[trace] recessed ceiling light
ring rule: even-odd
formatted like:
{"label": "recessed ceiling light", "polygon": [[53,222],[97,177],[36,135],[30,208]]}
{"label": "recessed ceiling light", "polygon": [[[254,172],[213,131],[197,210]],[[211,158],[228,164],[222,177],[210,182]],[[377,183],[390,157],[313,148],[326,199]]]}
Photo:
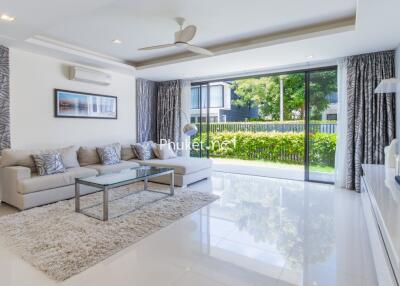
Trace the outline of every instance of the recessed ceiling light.
{"label": "recessed ceiling light", "polygon": [[313,59],[315,57],[313,55],[310,55],[306,56],[306,59]]}
{"label": "recessed ceiling light", "polygon": [[112,39],[112,43],[117,44],[122,44],[122,41],[118,39],[114,39],[113,41]]}
{"label": "recessed ceiling light", "polygon": [[6,14],[1,14],[0,16],[0,20],[10,22],[15,20],[15,17],[10,16]]}

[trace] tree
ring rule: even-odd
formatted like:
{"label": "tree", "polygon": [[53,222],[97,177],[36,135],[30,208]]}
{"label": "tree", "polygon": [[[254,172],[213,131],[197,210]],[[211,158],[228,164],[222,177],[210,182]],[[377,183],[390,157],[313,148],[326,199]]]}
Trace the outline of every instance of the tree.
{"label": "tree", "polygon": [[[259,109],[260,116],[264,117],[268,116],[272,116],[271,120],[272,119],[276,119],[275,117],[277,110],[279,115],[279,98],[274,97],[272,93],[267,91],[270,90],[279,89],[279,83],[277,84],[274,77],[263,77],[259,78],[253,78],[237,80],[232,83],[231,86],[238,98],[232,102],[234,105],[244,107],[248,106],[255,107]],[[278,107],[278,110],[275,108]]]}
{"label": "tree", "polygon": [[321,114],[329,105],[329,101],[327,96],[337,91],[337,71],[322,71],[320,72],[314,72],[310,73],[310,119],[317,120],[321,119]]}
{"label": "tree", "polygon": [[[232,102],[237,106],[249,106],[258,108],[261,117],[267,118],[273,120],[279,120],[280,112],[280,80],[283,79],[284,83],[284,118],[288,120],[297,119],[304,119],[305,93],[305,73],[294,73],[290,74],[277,76],[269,76],[257,78],[242,79],[233,81],[231,86],[238,98]],[[327,96],[331,93],[336,91],[336,71],[324,71],[320,72],[314,72],[310,74],[310,102],[311,108],[310,119],[321,119],[322,112],[328,107],[329,103]]]}

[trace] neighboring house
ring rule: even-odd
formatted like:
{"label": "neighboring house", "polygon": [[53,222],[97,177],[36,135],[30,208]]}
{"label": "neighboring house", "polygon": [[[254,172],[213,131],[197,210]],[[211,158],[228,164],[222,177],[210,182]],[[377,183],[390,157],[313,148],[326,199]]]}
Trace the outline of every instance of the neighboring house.
{"label": "neighboring house", "polygon": [[329,105],[326,110],[322,113],[322,120],[337,120],[338,107],[337,96],[337,92],[332,92],[332,93],[328,95],[328,100],[330,104]]}
{"label": "neighboring house", "polygon": [[[238,122],[245,121],[250,118],[257,118],[259,117],[258,108],[255,108],[250,106],[246,107],[242,107],[234,105],[233,104],[229,110],[225,109],[220,110],[220,117],[222,122]],[[235,94],[234,90],[230,89],[230,99],[233,101],[237,99],[239,97]]]}
{"label": "neighboring house", "polygon": [[[210,122],[223,122],[244,121],[249,118],[254,118],[258,117],[258,112],[257,108],[247,107],[241,107],[231,104],[231,101],[236,99],[238,97],[230,87],[228,82],[216,82],[214,83],[210,83],[209,114]],[[191,90],[191,108],[190,112],[191,118],[191,122],[195,123],[200,122],[200,116],[205,123],[207,116],[207,86],[197,86],[193,86]]]}
{"label": "neighboring house", "polygon": [[[258,118],[258,108],[250,107],[242,107],[234,105],[231,102],[238,98],[227,82],[216,82],[214,83],[210,83],[210,108],[209,110],[210,122],[243,122],[250,118]],[[200,90],[200,86],[193,86],[191,89],[191,108],[190,112],[191,118],[191,122],[196,123],[200,122],[200,116],[203,122],[206,122],[207,112],[207,86],[205,85],[201,87],[201,93]],[[324,120],[337,120],[338,105],[337,102],[337,92],[333,92],[327,96],[329,103],[329,105],[323,113],[321,119]]]}

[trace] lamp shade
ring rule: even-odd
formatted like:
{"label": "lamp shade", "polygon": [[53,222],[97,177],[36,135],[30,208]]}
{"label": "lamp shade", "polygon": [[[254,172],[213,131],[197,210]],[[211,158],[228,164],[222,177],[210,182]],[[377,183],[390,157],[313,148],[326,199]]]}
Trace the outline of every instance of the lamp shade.
{"label": "lamp shade", "polygon": [[183,128],[183,133],[187,136],[195,136],[193,135],[197,134],[198,130],[196,125],[191,123],[186,124]]}
{"label": "lamp shade", "polygon": [[391,78],[389,79],[385,79],[381,81],[375,90],[374,93],[395,93],[400,85],[400,80],[396,78]]}
{"label": "lamp shade", "polygon": [[[186,123],[188,124],[185,124],[182,130],[184,135],[189,136],[193,136],[197,134],[198,133],[198,129],[196,125],[191,123]],[[187,114],[181,109],[179,108],[171,108],[165,112],[161,120],[160,126],[164,126],[164,120],[166,115],[170,112],[171,112],[175,110],[179,110],[185,117],[187,121],[189,121],[188,118]]]}

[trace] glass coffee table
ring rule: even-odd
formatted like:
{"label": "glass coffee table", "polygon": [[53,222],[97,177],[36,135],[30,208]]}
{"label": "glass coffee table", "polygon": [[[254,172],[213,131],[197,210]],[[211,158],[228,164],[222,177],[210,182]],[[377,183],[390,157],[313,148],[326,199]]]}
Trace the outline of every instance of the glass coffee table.
{"label": "glass coffee table", "polygon": [[[164,168],[143,166],[138,168],[125,169],[117,173],[112,173],[94,176],[86,178],[75,178],[75,212],[82,213],[92,217],[106,221],[109,219],[109,203],[111,202],[109,199],[109,191],[118,187],[125,186],[140,181],[144,181],[144,189],[141,191],[148,191],[167,195],[164,197],[173,196],[174,194],[174,169],[170,168]],[[80,199],[81,195],[80,190],[80,184],[97,188],[103,192],[103,213],[102,218],[99,218],[84,212],[85,209],[91,208],[99,205],[102,203],[89,206],[81,210],[80,203]],[[152,190],[148,190],[148,179],[155,177],[164,176],[166,175],[170,175],[170,184],[169,193]],[[116,199],[121,199],[127,196],[135,195],[138,191]],[[125,211],[122,215],[127,213]],[[134,211],[135,209],[129,210]]]}

